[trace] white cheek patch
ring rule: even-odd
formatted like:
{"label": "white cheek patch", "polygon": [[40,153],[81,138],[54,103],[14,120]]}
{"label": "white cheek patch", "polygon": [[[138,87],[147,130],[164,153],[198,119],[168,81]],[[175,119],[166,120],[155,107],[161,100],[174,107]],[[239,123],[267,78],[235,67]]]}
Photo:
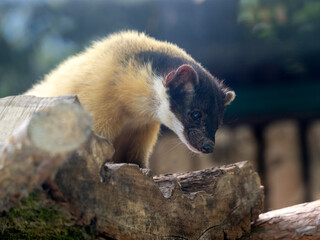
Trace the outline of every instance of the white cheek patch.
{"label": "white cheek patch", "polygon": [[186,138],[184,134],[184,126],[170,109],[169,97],[168,96],[165,88],[160,77],[159,77],[155,79],[154,83],[155,91],[157,95],[159,101],[158,102],[158,106],[156,106],[156,114],[161,123],[168,127],[169,128],[174,132],[175,132],[181,141],[193,152],[198,153],[202,153],[191,145]]}
{"label": "white cheek patch", "polygon": [[200,151],[195,148],[189,143],[184,134],[184,128],[182,124],[171,111],[169,111],[172,116],[172,128],[168,126],[171,130],[175,132],[181,141],[193,152],[197,153],[201,153]]}

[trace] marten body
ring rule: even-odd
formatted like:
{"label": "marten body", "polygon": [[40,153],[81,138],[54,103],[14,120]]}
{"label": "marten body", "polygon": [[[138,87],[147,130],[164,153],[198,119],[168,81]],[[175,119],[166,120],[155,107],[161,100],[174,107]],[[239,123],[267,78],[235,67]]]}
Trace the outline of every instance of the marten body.
{"label": "marten body", "polygon": [[110,36],[101,41],[95,43],[85,51],[68,59],[46,76],[44,80],[37,84],[25,94],[43,97],[52,97],[60,95],[76,94],[79,98],[81,103],[91,114],[95,122],[94,129],[97,133],[106,138],[113,143],[115,149],[114,162],[125,162],[136,163],[143,167],[148,166],[148,158],[156,142],[161,124],[165,125],[174,131],[179,137],[192,151],[207,153],[212,152],[214,144],[214,134],[222,120],[225,106],[234,99],[234,92],[227,89],[184,51],[175,45],[165,42],[158,41],[143,34],[135,32],[122,32]]}

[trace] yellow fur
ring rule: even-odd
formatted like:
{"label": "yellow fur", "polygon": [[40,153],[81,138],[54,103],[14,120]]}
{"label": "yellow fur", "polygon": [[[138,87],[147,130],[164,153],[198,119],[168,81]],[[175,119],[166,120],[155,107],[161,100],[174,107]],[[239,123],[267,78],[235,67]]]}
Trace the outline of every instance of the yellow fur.
{"label": "yellow fur", "polygon": [[140,33],[131,31],[115,34],[95,43],[85,51],[68,59],[46,76],[42,81],[24,94],[42,97],[51,97],[60,95],[77,94],[81,103],[93,116],[95,123],[94,130],[113,143],[116,151],[113,161],[120,162],[124,161],[137,163],[143,166],[147,165],[147,160],[157,139],[160,123],[156,115],[155,108],[159,100],[153,86],[155,77],[150,64],[140,66],[134,59],[126,60],[126,56],[134,55],[143,51],[153,51],[166,53],[173,56],[181,57],[194,61],[189,55],[175,45],[165,42],[161,42]]}

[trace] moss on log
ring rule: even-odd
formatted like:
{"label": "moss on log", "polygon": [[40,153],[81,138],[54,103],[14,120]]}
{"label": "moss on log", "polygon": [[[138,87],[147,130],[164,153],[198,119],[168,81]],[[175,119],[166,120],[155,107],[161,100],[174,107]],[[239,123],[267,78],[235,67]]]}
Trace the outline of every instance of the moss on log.
{"label": "moss on log", "polygon": [[15,240],[24,239],[35,239],[67,240],[72,240],[76,239],[81,240],[91,240],[96,239],[93,227],[91,226],[77,226],[72,216],[63,208],[51,200],[50,200],[41,192],[36,193],[32,192],[28,197],[22,198],[18,205],[6,212],[0,213],[0,239]]}

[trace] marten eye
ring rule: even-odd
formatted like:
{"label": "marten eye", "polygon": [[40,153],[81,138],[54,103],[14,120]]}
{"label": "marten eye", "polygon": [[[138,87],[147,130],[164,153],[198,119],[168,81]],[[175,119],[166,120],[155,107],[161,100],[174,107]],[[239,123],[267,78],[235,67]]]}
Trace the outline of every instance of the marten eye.
{"label": "marten eye", "polygon": [[193,111],[192,113],[191,111],[191,116],[192,120],[197,121],[201,120],[202,116],[202,113],[199,111]]}

